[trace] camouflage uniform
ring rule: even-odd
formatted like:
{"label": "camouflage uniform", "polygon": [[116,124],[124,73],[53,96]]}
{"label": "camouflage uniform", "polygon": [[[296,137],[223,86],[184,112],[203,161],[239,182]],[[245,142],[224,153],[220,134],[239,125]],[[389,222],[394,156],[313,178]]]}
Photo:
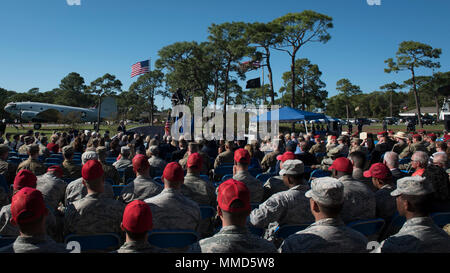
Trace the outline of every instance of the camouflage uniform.
{"label": "camouflage uniform", "polygon": [[327,153],[330,152],[330,151],[338,146],[338,144],[334,143],[328,143],[326,146],[326,151]]}
{"label": "camouflage uniform", "polygon": [[309,151],[309,153],[313,154],[313,155],[317,153],[326,153],[327,151],[327,149],[325,143],[317,143],[313,145]]}
{"label": "camouflage uniform", "polygon": [[423,142],[415,142],[417,143],[413,143],[405,148],[400,154],[399,157],[399,159],[408,158],[412,157],[413,154],[417,151],[423,151],[427,153],[428,153],[428,151]]}
{"label": "camouflage uniform", "polygon": [[44,164],[43,164],[36,159],[28,158],[28,159],[19,164],[18,168],[17,169],[17,174],[20,170],[25,169],[27,169],[34,173],[37,176],[42,175],[46,173],[47,169]]}
{"label": "camouflage uniform", "polygon": [[69,252],[63,244],[59,244],[57,243],[47,235],[34,235],[32,236],[20,236],[15,240],[13,244],[4,247],[0,249],[0,253],[65,253]]}
{"label": "camouflage uniform", "polygon": [[395,197],[391,196],[390,193],[394,190],[394,186],[387,184],[389,185],[385,185],[381,188],[375,193],[376,205],[376,217],[378,218],[389,219],[394,215],[397,210],[396,201]]}
{"label": "camouflage uniform", "polygon": [[398,143],[393,146],[392,151],[398,154],[401,154],[408,145],[404,142],[402,143]]}
{"label": "camouflage uniform", "polygon": [[129,241],[131,242],[126,242],[115,252],[120,253],[163,253],[167,252],[166,250],[162,249],[159,248],[149,244],[148,241]]}
{"label": "camouflage uniform", "polygon": [[[74,202],[83,198],[87,195],[87,189],[82,182],[83,180],[84,179],[80,178],[68,184],[66,188],[65,197],[65,206],[66,206],[70,203]],[[100,194],[101,197],[106,198],[110,198],[110,199],[114,198],[114,193],[111,185],[107,182],[105,182],[104,185],[105,189],[103,193]]]}
{"label": "camouflage uniform", "polygon": [[375,218],[376,210],[376,205],[375,194],[365,185],[361,182],[353,179],[350,175],[344,175],[338,179],[344,186],[344,203],[343,208],[341,214],[342,220],[346,223],[357,220],[366,219],[371,219]]}
{"label": "camouflage uniform", "polygon": [[17,154],[22,154],[26,155],[28,150],[28,146],[26,144],[22,144],[24,145],[20,146],[17,152],[19,153]]}
{"label": "camouflage uniform", "polygon": [[8,163],[8,162],[1,159],[0,160],[0,175],[3,175],[6,180],[8,184],[13,184],[14,179],[16,174],[16,170],[17,166],[14,164]]}
{"label": "camouflage uniform", "polygon": [[279,176],[273,176],[267,180],[263,187],[264,189],[264,196],[263,200],[266,200],[271,196],[276,193],[288,190],[290,189],[285,185],[283,181],[283,177]]}
{"label": "camouflage uniform", "polygon": [[440,228],[434,224],[433,220],[429,217],[415,217],[406,221],[398,233],[384,240],[378,248],[373,251],[375,253],[431,253],[450,253],[450,236]]}
{"label": "camouflage uniform", "polygon": [[180,190],[169,188],[165,188],[161,193],[156,196],[146,199],[145,202],[149,204],[152,212],[154,226],[152,227],[155,229],[185,229],[198,231],[201,218],[200,210],[198,204],[183,195]]}
{"label": "camouflage uniform", "polygon": [[134,200],[144,200],[151,197],[158,195],[163,189],[163,187],[155,182],[151,178],[147,178],[142,176],[138,176],[134,181],[126,185],[123,189],[119,199],[120,200],[127,204]]}
{"label": "camouflage uniform", "polygon": [[205,205],[209,205],[215,207],[217,204],[217,198],[214,187],[211,182],[205,181],[198,175],[188,172],[184,179],[184,183],[181,188],[181,192],[187,197],[199,204]]}
{"label": "camouflage uniform", "polygon": [[307,252],[312,253],[358,253],[367,252],[367,238],[362,234],[346,226],[341,219],[329,218],[318,220],[307,228],[292,235],[285,239],[278,251],[282,253],[303,253]]}
{"label": "camouflage uniform", "polygon": [[132,161],[129,159],[125,158],[121,158],[111,165],[117,169],[122,169],[130,167],[132,167]]}
{"label": "camouflage uniform", "polygon": [[[207,175],[209,172],[210,166],[209,168],[210,162],[210,157],[206,154],[202,152],[198,152],[200,156],[201,156],[203,161],[202,168],[200,172],[202,174],[203,174]],[[187,163],[189,155],[186,153],[183,159],[179,160],[179,163],[185,171],[187,168]]]}
{"label": "camouflage uniform", "polygon": [[227,151],[220,153],[216,158],[214,164],[214,168],[216,168],[221,165],[224,164],[234,164],[234,154],[232,151],[228,150]]}
{"label": "camouflage uniform", "polygon": [[68,160],[64,160],[61,167],[63,171],[63,178],[73,179],[74,180],[79,178],[82,176],[81,173],[82,167],[79,165],[77,165]]}
{"label": "camouflage uniform", "polygon": [[277,251],[274,245],[266,240],[251,234],[246,227],[233,226],[228,226],[222,227],[222,229],[212,237],[203,239],[196,243],[190,246],[189,252],[200,253],[273,253]]}
{"label": "camouflage uniform", "polygon": [[44,145],[40,143],[39,146],[39,156],[44,156],[42,157],[46,158],[50,157],[50,152],[48,148]]}
{"label": "camouflage uniform", "polygon": [[[19,236],[20,232],[18,226],[11,224],[10,221],[12,218],[11,208],[11,204],[3,206],[0,212],[0,235],[5,236]],[[53,215],[53,210],[49,209],[49,213],[46,219],[46,227],[47,233],[54,238],[58,237],[57,236],[56,231],[57,231],[56,220],[54,213]]]}
{"label": "camouflage uniform", "polygon": [[267,171],[272,168],[273,169],[274,169],[277,163],[277,156],[281,154],[279,151],[274,151],[265,155],[261,162],[261,167],[263,171]]}
{"label": "camouflage uniform", "polygon": [[250,215],[250,223],[254,226],[261,228],[268,228],[265,238],[272,240],[273,234],[277,226],[296,224],[314,223],[314,218],[310,210],[310,204],[309,199],[304,195],[309,189],[309,187],[305,185],[297,185],[285,191],[274,194],[257,208],[252,211]]}
{"label": "camouflage uniform", "polygon": [[66,191],[67,183],[57,177],[51,173],[47,173],[37,178],[37,184],[36,189],[40,191],[43,195],[44,201],[50,208],[55,209],[57,208],[60,201],[64,201],[65,191]]}
{"label": "camouflage uniform", "polygon": [[261,181],[260,181],[254,177],[247,171],[238,171],[233,177],[233,179],[244,183],[248,188],[250,192],[250,202],[253,203],[258,203],[262,202],[264,194],[264,190]]}
{"label": "camouflage uniform", "polygon": [[110,165],[108,165],[104,162],[101,162],[104,172],[105,179],[105,183],[107,179],[113,181],[113,185],[117,185],[121,184],[122,181],[120,176],[116,168]]}
{"label": "camouflage uniform", "polygon": [[121,233],[120,225],[122,220],[123,212],[125,208],[125,205],[119,201],[108,198],[102,198],[99,193],[92,193],[79,200],[75,201],[67,206],[64,218],[64,235],[73,234],[71,233],[80,234],[111,233]]}
{"label": "camouflage uniform", "polygon": [[429,155],[431,155],[436,152],[436,144],[437,143],[433,142],[429,144],[426,148]]}

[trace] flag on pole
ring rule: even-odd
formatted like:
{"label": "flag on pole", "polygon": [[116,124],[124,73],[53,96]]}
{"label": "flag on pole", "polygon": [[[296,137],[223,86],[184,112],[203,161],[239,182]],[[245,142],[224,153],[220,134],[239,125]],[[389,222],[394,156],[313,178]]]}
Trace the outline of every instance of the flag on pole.
{"label": "flag on pole", "polygon": [[258,77],[259,78],[252,79],[248,81],[247,80],[246,88],[248,89],[255,88],[259,88],[261,87],[260,78]]}
{"label": "flag on pole", "polygon": [[149,71],[150,62],[149,60],[145,60],[137,63],[132,66],[131,78],[132,77],[142,74],[150,72]]}

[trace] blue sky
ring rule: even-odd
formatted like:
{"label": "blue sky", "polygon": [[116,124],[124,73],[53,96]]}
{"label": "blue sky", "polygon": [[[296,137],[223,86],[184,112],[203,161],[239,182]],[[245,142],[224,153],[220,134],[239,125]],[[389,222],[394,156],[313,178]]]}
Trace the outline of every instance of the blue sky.
{"label": "blue sky", "polygon": [[[342,78],[348,78],[365,92],[377,91],[381,85],[394,81],[402,82],[411,76],[406,72],[395,74],[386,74],[384,60],[394,57],[400,43],[406,40],[419,41],[443,50],[440,61],[442,67],[438,71],[448,71],[450,66],[450,25],[448,17],[450,0],[381,0],[381,6],[369,6],[365,0],[282,0],[275,1],[231,0],[224,1],[212,0],[150,0],[81,0],[81,6],[69,6],[65,0],[1,0],[0,5],[0,88],[22,92],[38,86],[42,92],[58,87],[60,80],[70,72],[79,72],[88,84],[106,73],[115,74],[122,82],[125,91],[137,77],[130,79],[131,65],[139,61],[151,58],[153,67],[159,49],[178,41],[206,41],[208,34],[207,29],[211,24],[236,21],[253,22],[268,22],[289,12],[301,12],[307,8],[333,17],[334,28],[330,32],[332,39],[326,44],[308,44],[300,51],[297,58],[308,58],[320,68],[330,96],[336,95],[336,82]],[[276,91],[282,86],[281,74],[289,70],[290,58],[286,53],[274,51],[272,61]],[[157,105],[168,107],[170,100],[158,98]],[[260,76],[262,71],[254,71],[247,74],[248,79]],[[432,70],[419,70],[418,75],[430,75]]]}

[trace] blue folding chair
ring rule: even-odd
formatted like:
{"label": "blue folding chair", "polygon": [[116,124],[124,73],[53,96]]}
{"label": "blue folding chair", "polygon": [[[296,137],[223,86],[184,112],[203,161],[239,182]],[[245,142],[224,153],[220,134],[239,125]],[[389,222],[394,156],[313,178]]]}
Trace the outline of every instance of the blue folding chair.
{"label": "blue folding chair", "polygon": [[391,220],[388,225],[386,225],[380,237],[379,236],[380,240],[382,240],[398,232],[402,227],[406,220],[407,219],[403,216],[400,216],[397,211],[396,211],[394,215],[392,216]]}
{"label": "blue folding chair", "polygon": [[442,228],[446,225],[450,223],[450,212],[438,212],[430,214],[431,219],[432,218],[436,225]]}
{"label": "blue folding chair", "polygon": [[67,235],[64,240],[65,245],[66,244],[72,241],[75,241],[79,243],[81,247],[81,252],[109,252],[120,248],[122,241],[119,235],[114,233],[104,233],[100,234],[89,234],[85,235],[73,234]]}
{"label": "blue folding chair", "polygon": [[207,205],[199,205],[202,219],[212,218],[216,216],[216,209],[214,207]]}
{"label": "blue folding chair", "polygon": [[17,237],[15,236],[0,236],[0,248],[7,246],[11,244],[15,241]]}
{"label": "blue folding chair", "polygon": [[58,158],[50,158],[52,157],[45,159],[45,163],[50,163],[56,165],[60,165],[62,163],[62,159]]}
{"label": "blue folding chair", "polygon": [[257,174],[256,179],[257,179],[263,183],[261,184],[267,183],[265,182],[273,176],[271,173],[262,173],[258,175]]}
{"label": "blue folding chair", "polygon": [[8,158],[7,162],[10,163],[14,163],[12,164],[19,165],[22,161],[22,159],[18,157],[12,157]]}
{"label": "blue folding chair", "polygon": [[158,177],[154,177],[153,180],[154,181],[159,184],[163,186],[164,186],[164,182],[163,182],[161,177],[159,175]]}
{"label": "blue folding chair", "polygon": [[231,164],[223,164],[214,169],[214,174],[221,176],[234,173],[233,172],[233,165]]}
{"label": "blue folding chair", "polygon": [[184,248],[198,241],[199,237],[198,233],[192,230],[175,230],[169,229],[171,230],[153,230],[149,232],[148,241],[150,244],[156,246],[160,248]]}
{"label": "blue folding chair", "polygon": [[55,154],[51,154],[49,158],[56,158],[62,160],[64,159],[62,153],[57,153]]}
{"label": "blue folding chair", "polygon": [[117,158],[111,157],[107,157],[105,160],[106,164],[111,165],[118,160],[115,159]]}
{"label": "blue folding chair", "polygon": [[359,220],[348,223],[347,226],[361,233],[367,237],[374,240],[377,240],[385,224],[385,221],[381,218],[376,218],[378,219]]}
{"label": "blue folding chair", "polygon": [[263,228],[260,228],[250,225],[246,228],[248,228],[248,231],[254,235],[258,236],[259,237],[263,237],[264,233],[265,232]]}
{"label": "blue folding chair", "polygon": [[312,183],[310,182],[314,179],[312,178],[319,178],[324,177],[331,176],[331,172],[327,171],[322,171],[324,170],[315,169],[317,170],[312,171],[308,183]]}
{"label": "blue folding chair", "polygon": [[126,185],[112,185],[113,193],[114,193],[114,197],[117,197],[121,195],[122,191],[125,186]]}
{"label": "blue folding chair", "polygon": [[276,238],[280,238],[285,239],[291,235],[296,233],[297,232],[306,229],[309,225],[310,227],[311,223],[306,223],[306,224],[286,225],[278,226],[275,231],[274,235]]}

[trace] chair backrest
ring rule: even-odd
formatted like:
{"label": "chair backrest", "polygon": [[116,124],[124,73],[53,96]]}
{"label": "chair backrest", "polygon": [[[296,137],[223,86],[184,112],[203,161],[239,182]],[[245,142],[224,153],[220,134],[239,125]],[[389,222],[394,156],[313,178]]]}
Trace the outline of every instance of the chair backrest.
{"label": "chair backrest", "polygon": [[322,171],[324,170],[315,169],[317,170],[312,171],[310,175],[310,179],[309,179],[308,183],[312,183],[310,182],[314,179],[312,178],[317,178],[331,176],[331,172],[327,171]]}
{"label": "chair backrest", "polygon": [[112,185],[113,193],[114,193],[114,197],[116,197],[120,196],[122,191],[125,186],[126,185]]}
{"label": "chair backrest", "polygon": [[432,218],[436,225],[442,228],[446,225],[450,223],[450,212],[438,212],[430,214],[431,219]]}
{"label": "chair backrest", "polygon": [[0,248],[7,246],[11,244],[15,241],[17,237],[13,236],[9,237],[9,236],[6,237],[0,236]]}
{"label": "chair backrest", "polygon": [[164,186],[164,182],[163,182],[161,177],[159,176],[155,177],[154,176],[153,181],[154,181],[159,184],[163,186]]}
{"label": "chair backrest", "polygon": [[216,209],[214,207],[207,205],[199,205],[202,219],[212,218],[215,217],[216,213]]}
{"label": "chair backrest", "polygon": [[262,170],[259,168],[250,168],[252,169],[248,169],[249,173],[254,177],[255,177],[262,173]]}
{"label": "chair backrest", "polygon": [[285,225],[277,227],[277,228],[274,235],[275,237],[285,239],[291,235],[299,231],[306,229],[312,223],[304,223],[306,224],[289,225]]}
{"label": "chair backrest", "polygon": [[66,244],[71,241],[75,241],[79,243],[81,247],[81,252],[109,252],[120,248],[122,241],[119,235],[114,233],[103,233],[101,234],[90,234],[84,235],[72,234],[65,236],[64,243]]}
{"label": "chair backrest", "polygon": [[50,154],[50,157],[48,158],[57,158],[62,160],[63,158],[63,157],[62,153],[57,153],[55,154]]}
{"label": "chair backrest", "polygon": [[348,223],[347,226],[363,234],[368,237],[371,236],[378,235],[381,231],[385,225],[385,221],[381,218],[376,218],[378,219],[359,220]]}
{"label": "chair backrest", "polygon": [[250,233],[259,237],[263,237],[264,233],[264,229],[262,228],[257,227],[253,226],[251,226],[251,225],[247,227]]}
{"label": "chair backrest", "polygon": [[7,182],[6,181],[5,177],[2,175],[0,175],[0,187],[3,187],[4,188],[6,193],[9,193],[9,187]]}
{"label": "chair backrest", "polygon": [[399,160],[399,164],[406,164],[410,162],[411,160],[411,158],[407,157],[408,158],[403,158]]}
{"label": "chair backrest", "polygon": [[263,183],[263,184],[266,183],[267,180],[273,176],[272,174],[268,173],[262,173],[258,175],[257,174],[256,179],[257,179]]}
{"label": "chair backrest", "polygon": [[208,182],[210,181],[208,175],[200,175],[200,178]]}
{"label": "chair backrest", "polygon": [[45,161],[45,163],[51,163],[60,164],[62,163],[62,159],[58,158],[46,158]]}
{"label": "chair backrest", "polygon": [[214,169],[214,173],[217,175],[221,175],[232,174],[233,172],[233,165],[231,164],[223,164]]}
{"label": "chair backrest", "polygon": [[148,241],[150,244],[156,246],[160,248],[183,248],[188,246],[198,241],[199,237],[198,233],[192,230],[153,230],[149,232]]}

